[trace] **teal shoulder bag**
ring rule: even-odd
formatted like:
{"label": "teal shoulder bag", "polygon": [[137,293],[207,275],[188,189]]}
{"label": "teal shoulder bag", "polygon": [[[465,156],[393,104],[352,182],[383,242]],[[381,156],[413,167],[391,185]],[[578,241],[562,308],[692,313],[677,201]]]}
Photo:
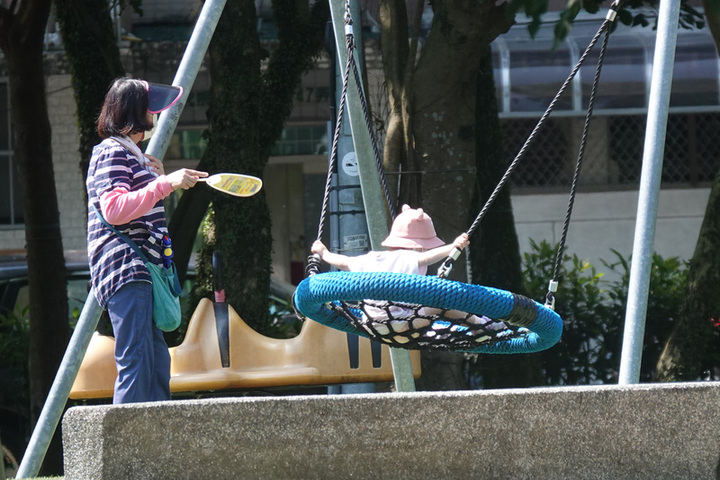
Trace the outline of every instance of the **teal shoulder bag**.
{"label": "teal shoulder bag", "polygon": [[137,245],[128,237],[109,224],[94,205],[92,206],[101,222],[132,248],[140,257],[149,271],[152,278],[153,300],[153,319],[156,326],[161,330],[167,332],[177,329],[181,321],[181,311],[179,299],[182,289],[180,285],[175,265],[171,262],[169,267],[150,262]]}

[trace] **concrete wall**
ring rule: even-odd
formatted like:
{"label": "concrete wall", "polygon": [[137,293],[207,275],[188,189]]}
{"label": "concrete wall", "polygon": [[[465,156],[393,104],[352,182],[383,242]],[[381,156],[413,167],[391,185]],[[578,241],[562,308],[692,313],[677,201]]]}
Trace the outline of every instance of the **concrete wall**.
{"label": "concrete wall", "polygon": [[720,449],[720,383],[697,383],[503,390],[288,397],[246,397],[128,405],[70,408],[62,423],[66,480],[125,480],[129,478],[178,479],[439,479],[694,479],[716,479]]}

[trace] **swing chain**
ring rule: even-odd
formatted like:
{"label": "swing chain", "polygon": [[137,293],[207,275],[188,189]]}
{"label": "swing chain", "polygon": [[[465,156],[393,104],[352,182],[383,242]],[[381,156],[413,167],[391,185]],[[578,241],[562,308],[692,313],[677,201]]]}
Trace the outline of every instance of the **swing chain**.
{"label": "swing chain", "polygon": [[604,32],[604,36],[601,43],[596,67],[589,98],[587,110],[574,173],[572,178],[570,192],[566,212],[556,256],[552,279],[549,285],[546,306],[554,310],[555,299],[554,294],[557,290],[558,280],[561,274],[561,267],[568,234],[570,220],[574,206],[578,183],[587,144],[590,126],[593,115],[594,107],[597,94],[600,77],[609,39],[610,29],[607,25],[611,22],[607,19],[603,25],[605,28],[601,28],[600,32]]}

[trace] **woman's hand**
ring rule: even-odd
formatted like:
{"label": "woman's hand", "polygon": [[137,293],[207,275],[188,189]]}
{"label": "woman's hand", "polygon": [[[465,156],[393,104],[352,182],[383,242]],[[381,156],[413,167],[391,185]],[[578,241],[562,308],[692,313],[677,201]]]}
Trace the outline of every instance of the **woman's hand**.
{"label": "woman's hand", "polygon": [[194,187],[199,178],[203,178],[208,177],[208,173],[191,169],[183,168],[166,175],[166,178],[174,190],[181,188],[185,190]]}
{"label": "woman's hand", "polygon": [[164,167],[161,161],[155,157],[150,155],[145,155],[146,160],[146,164],[150,169],[158,175],[165,175]]}

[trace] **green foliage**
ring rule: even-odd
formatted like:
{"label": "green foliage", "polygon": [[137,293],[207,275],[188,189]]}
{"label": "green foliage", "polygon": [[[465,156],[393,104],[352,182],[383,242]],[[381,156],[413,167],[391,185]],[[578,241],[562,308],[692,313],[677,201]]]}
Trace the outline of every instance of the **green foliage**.
{"label": "green foliage", "polygon": [[[28,362],[30,335],[29,306],[22,309],[17,308],[13,311],[0,314],[0,418],[6,428],[3,432],[3,442],[9,448],[12,444],[16,445],[27,436],[30,426],[29,366]],[[4,458],[0,450],[0,461]],[[14,451],[16,455],[21,452]]]}
{"label": "green foliage", "polygon": [[[31,426],[30,404],[30,373],[28,360],[29,356],[30,336],[30,306],[16,306],[14,310],[5,312],[0,314],[0,419],[6,428],[3,432],[3,442],[6,447],[15,447],[13,452],[16,456],[22,452],[18,450],[21,443],[27,441]],[[74,307],[68,320],[72,330],[75,325],[80,314]]]}
{"label": "green foliage", "polygon": [[[650,275],[643,347],[643,354],[640,377],[641,381],[651,381],[658,360],[672,329],[674,323],[678,318],[684,305],[688,268],[688,262],[682,262],[676,257],[665,259],[654,253]],[[630,268],[630,261],[623,258],[619,252],[613,250],[616,260],[610,264],[603,262],[606,266],[621,276],[621,280],[610,285],[609,294],[612,303],[611,307],[613,317],[624,319],[627,302]]]}
{"label": "green foliage", "polygon": [[29,306],[22,309],[18,308],[10,312],[0,315],[0,404],[3,408],[26,409],[29,403],[28,380],[28,352],[30,335]]}
{"label": "green foliage", "polygon": [[[558,290],[556,294],[556,310],[563,320],[564,328],[562,338],[558,344],[543,354],[546,381],[549,385],[606,383],[614,377],[616,367],[613,354],[617,341],[619,323],[610,314],[608,294],[601,287],[602,274],[597,272],[593,266],[575,256],[565,255],[560,270]],[[527,284],[527,291],[531,298],[545,298],[548,282],[552,277],[557,248],[544,241],[539,244],[531,241],[531,251],[524,254],[524,273]]]}
{"label": "green foliage", "polygon": [[[546,382],[550,385],[565,385],[615,383],[619,369],[623,327],[627,302],[630,260],[613,251],[615,258],[613,263],[601,262],[618,276],[617,280],[607,281],[593,266],[577,257],[565,255],[561,265],[559,286],[556,295],[556,310],[563,320],[564,332],[559,343],[542,354]],[[651,272],[641,376],[641,381],[650,381],[658,358],[683,305],[688,265],[675,258],[664,259],[655,253]],[[533,298],[544,298],[549,280],[552,276],[557,249],[544,241],[539,244],[531,241],[531,251],[524,255],[524,270],[528,294]]]}
{"label": "green foliage", "polygon": [[[599,12],[601,8],[610,8],[615,2],[599,0],[567,0],[554,27],[555,42],[554,47],[558,47],[571,31],[573,23],[580,11],[584,10],[591,14]],[[654,9],[658,8],[658,0],[626,0],[617,2],[617,21],[623,24],[631,26],[647,26],[651,23],[648,18],[647,8],[642,9],[639,7],[649,7]],[[527,28],[533,38],[542,24],[542,16],[547,13],[548,5],[548,0],[510,0],[506,5],[508,17],[514,18],[518,13],[523,12],[530,20]],[[682,28],[703,28],[705,23],[703,14],[694,7],[686,0],[682,0],[680,14],[679,23]]]}

